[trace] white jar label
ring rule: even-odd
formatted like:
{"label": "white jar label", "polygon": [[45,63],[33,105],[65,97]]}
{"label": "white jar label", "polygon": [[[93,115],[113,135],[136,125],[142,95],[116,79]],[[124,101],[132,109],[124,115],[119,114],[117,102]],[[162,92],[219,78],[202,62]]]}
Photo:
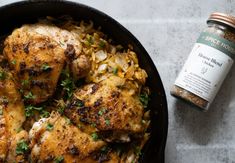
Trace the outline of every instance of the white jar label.
{"label": "white jar label", "polygon": [[191,52],[178,77],[175,82],[175,86],[176,85],[204,99],[209,102],[212,102],[218,91],[222,83],[229,71],[233,63],[233,58],[235,50],[235,44],[216,35],[204,32],[202,33],[194,47]]}

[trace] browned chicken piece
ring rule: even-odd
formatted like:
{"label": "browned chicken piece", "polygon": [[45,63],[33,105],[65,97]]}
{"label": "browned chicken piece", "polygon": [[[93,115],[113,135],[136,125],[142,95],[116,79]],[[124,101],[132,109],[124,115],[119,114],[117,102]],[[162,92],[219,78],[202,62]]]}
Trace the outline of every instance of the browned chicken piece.
{"label": "browned chicken piece", "polygon": [[18,162],[22,162],[27,163],[28,161],[28,154],[29,150],[28,143],[28,132],[27,132],[24,130],[23,130],[18,133],[14,135],[9,139],[7,140],[9,141],[8,152],[6,161],[7,163]]}
{"label": "browned chicken piece", "polygon": [[138,92],[136,86],[122,78],[116,76],[112,76],[107,79],[99,83],[95,84],[89,84],[84,86],[76,91],[75,90],[74,96],[71,102],[70,102],[65,110],[65,115],[70,118],[72,122],[80,126],[85,126],[85,130],[89,126],[93,126],[94,130],[98,129],[98,131],[103,137],[107,141],[114,141],[129,142],[132,134],[134,136],[143,133],[146,127],[142,122],[144,111],[143,107],[139,99]]}
{"label": "browned chicken piece", "polygon": [[52,25],[42,24],[35,24],[31,25],[25,25],[13,31],[11,35],[6,38],[4,45],[4,54],[8,60],[12,69],[14,70],[14,76],[18,79],[20,87],[26,100],[34,104],[42,102],[48,99],[54,92],[60,75],[63,67],[65,63],[66,59],[74,75],[77,79],[83,77],[88,73],[89,69],[89,59],[85,56],[80,53],[81,46],[79,41],[75,37],[73,34],[66,30],[64,30]]}
{"label": "browned chicken piece", "polygon": [[28,135],[26,131],[20,131],[23,123],[25,119],[24,105],[21,99],[20,93],[19,93],[13,80],[11,79],[13,78],[11,74],[0,68],[0,123],[0,162],[18,162],[25,161],[25,157],[24,153],[20,153],[16,151],[17,149],[17,145],[20,140],[27,140]]}
{"label": "browned chicken piece", "polygon": [[110,162],[116,163],[118,158],[113,156],[106,156],[104,160],[104,154],[101,159],[101,154],[99,154],[106,146],[105,142],[97,138],[97,135],[94,133],[90,135],[82,132],[79,128],[71,124],[66,117],[62,117],[57,113],[52,113],[49,118],[44,118],[35,123],[29,133],[30,137],[32,150],[31,155],[32,162],[52,162],[58,160],[62,160],[66,163],[81,162],[86,163],[90,163],[97,162],[102,159],[102,162]]}
{"label": "browned chicken piece", "polygon": [[79,38],[78,34],[61,28],[59,28],[51,24],[39,23],[31,25],[28,25],[28,28],[32,31],[39,34],[52,38],[65,50],[64,53],[68,63],[73,75],[74,79],[78,79],[86,76],[90,69],[90,61],[88,57],[83,54],[81,50],[82,48],[80,41],[77,39]]}
{"label": "browned chicken piece", "polygon": [[3,113],[1,113],[0,118],[0,162],[4,162],[4,161],[6,158],[7,153],[8,149],[8,143],[7,139],[8,139],[7,135],[6,122],[4,116],[3,118]]}

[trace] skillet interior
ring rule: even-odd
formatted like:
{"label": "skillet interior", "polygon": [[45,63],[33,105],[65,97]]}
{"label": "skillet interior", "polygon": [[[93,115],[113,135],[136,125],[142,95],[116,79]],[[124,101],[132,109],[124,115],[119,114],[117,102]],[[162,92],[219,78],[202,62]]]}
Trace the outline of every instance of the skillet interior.
{"label": "skillet interior", "polygon": [[146,51],[140,43],[130,32],[117,22],[113,19],[105,14],[97,10],[87,6],[81,4],[65,1],[42,1],[25,1],[11,4],[0,8],[0,20],[1,24],[0,29],[0,36],[6,35],[10,33],[14,28],[19,27],[23,24],[27,23],[31,23],[36,22],[38,18],[48,16],[48,15],[53,16],[69,15],[73,17],[76,21],[83,20],[92,20],[96,26],[102,26],[102,31],[118,43],[122,44],[125,48],[125,45],[131,44],[138,56],[141,68],[145,69],[149,77],[148,77],[146,85],[150,87],[151,92],[150,101],[148,108],[151,109],[151,129],[150,127],[151,136],[149,140],[146,144],[142,152],[142,156],[139,162],[164,162],[164,151],[166,142],[168,125],[168,114],[167,107],[166,98],[162,82],[155,66],[153,62]]}

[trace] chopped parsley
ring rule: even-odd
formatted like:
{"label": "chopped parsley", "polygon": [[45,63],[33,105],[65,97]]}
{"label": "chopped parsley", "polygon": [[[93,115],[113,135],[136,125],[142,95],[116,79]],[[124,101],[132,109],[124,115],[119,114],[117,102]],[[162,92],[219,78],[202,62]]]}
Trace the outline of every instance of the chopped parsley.
{"label": "chopped parsley", "polygon": [[149,97],[147,93],[144,93],[140,94],[139,98],[141,102],[142,103],[144,108],[147,108],[149,100]]}
{"label": "chopped parsley", "polygon": [[19,89],[19,91],[22,95],[24,92],[24,90],[23,89]]}
{"label": "chopped parsley", "polygon": [[63,88],[66,92],[68,98],[71,98],[73,94],[74,89],[75,87],[74,82],[72,78],[67,78],[61,82],[61,86],[63,86]]}
{"label": "chopped parsley", "polygon": [[118,68],[114,68],[113,70],[113,74],[116,75],[117,75],[118,71]]}
{"label": "chopped parsley", "polygon": [[98,44],[100,48],[104,48],[106,45],[105,41],[101,40],[100,40],[99,44]]}
{"label": "chopped parsley", "polygon": [[80,130],[82,128],[82,124],[78,124],[77,126]]}
{"label": "chopped parsley", "polygon": [[29,117],[33,116],[35,111],[38,111],[40,113],[40,117],[45,118],[49,117],[50,113],[47,111],[43,109],[45,108],[41,107],[37,107],[30,105],[29,105],[25,107],[25,113],[26,117]]}
{"label": "chopped parsley", "polygon": [[36,107],[31,105],[29,105],[25,107],[25,116],[27,117],[31,117],[33,115],[34,111],[35,110],[40,111],[44,108],[40,107]]}
{"label": "chopped parsley", "polygon": [[139,156],[143,153],[141,153],[141,148],[142,147],[136,146],[134,148],[134,153],[138,156]]}
{"label": "chopped parsley", "polygon": [[30,92],[26,95],[24,95],[24,98],[27,100],[31,99],[35,99],[37,97],[31,93],[33,92]]}
{"label": "chopped parsley", "polygon": [[83,107],[84,106],[84,102],[83,101],[78,99],[76,102],[76,105],[79,107]]}
{"label": "chopped parsley", "polygon": [[97,141],[99,138],[98,134],[95,132],[91,134],[92,139],[95,141]]}
{"label": "chopped parsley", "polygon": [[54,163],[62,163],[64,161],[64,157],[62,156],[58,156],[60,157],[56,157],[54,160]]}
{"label": "chopped parsley", "polygon": [[40,117],[43,118],[47,118],[51,115],[50,114],[48,111],[44,110],[41,110],[43,111],[40,111]]}
{"label": "chopped parsley", "polygon": [[71,77],[70,76],[69,71],[68,69],[64,69],[63,71],[62,69],[62,77],[67,78]]}
{"label": "chopped parsley", "polygon": [[46,127],[47,130],[49,131],[53,130],[54,126],[52,124],[48,123]]}
{"label": "chopped parsley", "polygon": [[51,70],[51,67],[46,63],[44,63],[41,67],[42,70],[45,71]]}
{"label": "chopped parsley", "polygon": [[92,123],[91,126],[92,127],[96,127],[96,123]]}
{"label": "chopped parsley", "polygon": [[18,133],[23,130],[21,127],[17,129],[16,132]]}
{"label": "chopped parsley", "polygon": [[0,71],[0,80],[5,80],[7,75],[6,72],[2,71]]}
{"label": "chopped parsley", "polygon": [[14,65],[16,64],[16,60],[15,59],[10,62]]}
{"label": "chopped parsley", "polygon": [[63,106],[59,106],[58,108],[58,112],[62,115],[64,113],[65,107]]}
{"label": "chopped parsley", "polygon": [[56,100],[58,108],[57,110],[62,116],[64,114],[65,106],[66,108],[65,103],[63,99],[61,99],[57,101]]}
{"label": "chopped parsley", "polygon": [[29,84],[29,80],[22,80],[21,85],[24,86],[28,85]]}
{"label": "chopped parsley", "polygon": [[4,107],[0,106],[0,115],[3,115],[3,108]]}
{"label": "chopped parsley", "polygon": [[104,108],[100,110],[99,109],[98,115],[101,116],[106,112],[106,109]]}
{"label": "chopped parsley", "polygon": [[102,116],[103,115],[103,111],[101,109],[98,113],[99,116]]}
{"label": "chopped parsley", "polygon": [[17,155],[26,153],[29,149],[29,147],[26,141],[22,139],[23,140],[21,140],[17,143],[16,152]]}
{"label": "chopped parsley", "polygon": [[110,148],[107,146],[103,146],[100,150],[103,154],[107,154],[109,152]]}
{"label": "chopped parsley", "polygon": [[106,125],[110,125],[110,120],[108,119],[106,119],[105,122]]}
{"label": "chopped parsley", "polygon": [[88,46],[92,45],[94,42],[93,37],[92,36],[88,34],[87,36],[86,34],[86,40],[85,44]]}

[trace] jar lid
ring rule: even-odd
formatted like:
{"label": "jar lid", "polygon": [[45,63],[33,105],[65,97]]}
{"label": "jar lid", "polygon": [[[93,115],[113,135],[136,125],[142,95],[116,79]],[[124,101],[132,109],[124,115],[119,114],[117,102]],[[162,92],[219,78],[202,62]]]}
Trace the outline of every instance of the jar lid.
{"label": "jar lid", "polygon": [[235,17],[228,14],[221,13],[217,12],[215,12],[211,14],[207,22],[212,20],[215,21],[223,23],[232,27],[235,28]]}

